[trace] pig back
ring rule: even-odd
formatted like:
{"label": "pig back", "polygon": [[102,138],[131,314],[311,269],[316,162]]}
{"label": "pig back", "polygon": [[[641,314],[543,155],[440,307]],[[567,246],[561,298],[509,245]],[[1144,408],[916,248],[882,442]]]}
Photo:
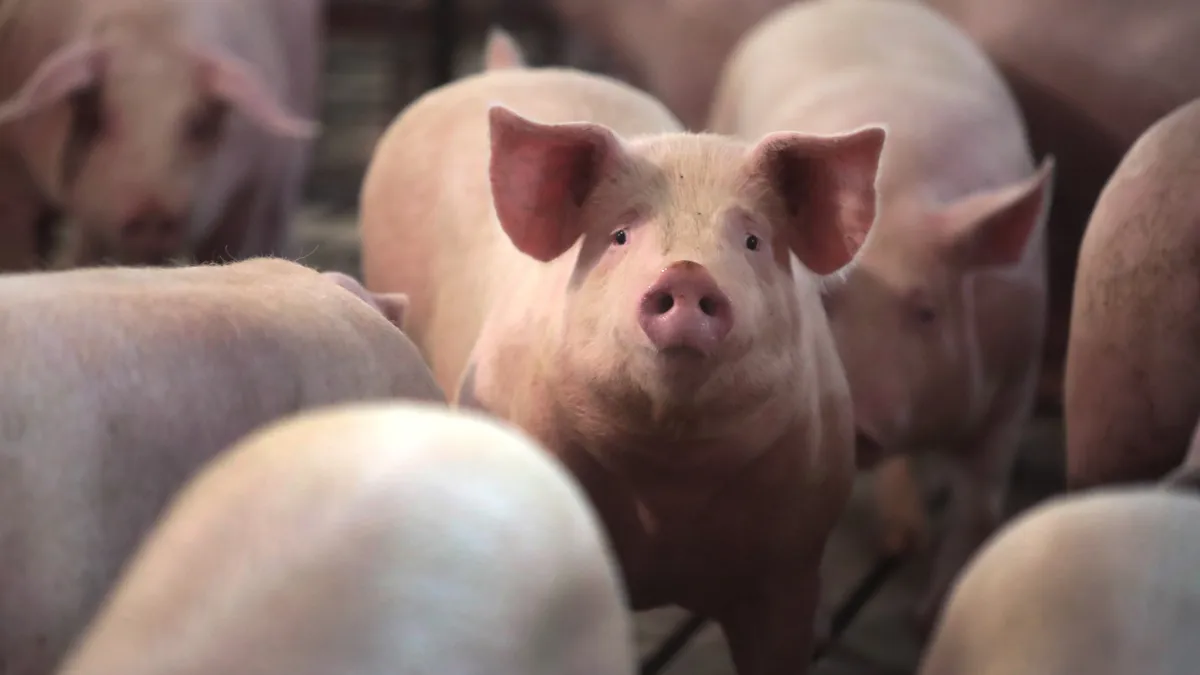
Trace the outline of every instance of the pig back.
{"label": "pig back", "polygon": [[903,75],[927,77],[947,86],[988,93],[1000,100],[1008,99],[1007,91],[998,71],[966,35],[937,13],[917,3],[888,0],[817,0],[789,5],[773,14],[744,36],[727,63],[719,85],[710,126],[718,132],[754,136],[773,130],[762,126],[765,117],[788,105],[789,96],[806,93],[841,77],[860,75],[863,71],[880,73],[881,79]]}
{"label": "pig back", "polygon": [[377,145],[364,181],[361,208],[364,277],[367,287],[376,292],[403,292],[411,296],[406,328],[429,362],[442,388],[452,391],[492,302],[522,283],[520,277],[549,267],[517,252],[495,219],[489,176],[490,147],[487,114],[490,104],[501,104],[542,123],[588,122],[604,124],[624,138],[678,130],[679,124],[666,108],[646,94],[610,78],[564,69],[520,69],[480,73],[425,94],[399,115]]}
{"label": "pig back", "polygon": [[[288,413],[324,404],[400,396],[429,401],[444,401],[411,346],[383,316],[317,273],[283,261],[264,261],[267,267],[288,267],[279,274],[263,274],[263,261],[253,261],[248,269],[192,268],[177,270],[92,270],[11,276],[0,279],[0,328],[10,366],[0,393],[0,515],[0,539],[6,543],[0,570],[0,649],[13,673],[47,673],[96,606],[124,560],[171,494],[200,466],[250,430]],[[385,327],[398,339],[386,340]]]}
{"label": "pig back", "polygon": [[1200,316],[1195,312],[1200,303],[1200,194],[1194,189],[1200,178],[1200,100],[1183,107],[1154,125],[1131,149],[1103,191],[1082,241],[1075,287],[1065,379],[1065,410],[1069,485],[1082,487],[1109,482],[1157,479],[1180,463],[1200,410]]}

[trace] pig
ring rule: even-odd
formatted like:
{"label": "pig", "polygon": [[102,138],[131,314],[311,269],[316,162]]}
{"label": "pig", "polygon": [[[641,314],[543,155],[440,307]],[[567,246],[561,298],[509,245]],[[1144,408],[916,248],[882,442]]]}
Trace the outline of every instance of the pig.
{"label": "pig", "polygon": [[[52,671],[167,500],[198,467],[254,428],[290,413],[322,405],[385,398],[447,403],[411,341],[382,313],[344,287],[351,278],[327,275],[283,259],[261,258],[237,263],[168,269],[108,267],[55,272],[29,272],[0,276],[0,302],[8,368],[0,399],[0,540],[5,544],[0,579],[0,653],[6,675],[43,675]],[[370,293],[374,303],[403,318],[403,298]]]}
{"label": "pig", "polygon": [[740,38],[761,20],[792,0],[549,0],[547,4],[568,30],[577,34],[606,58],[598,62],[617,75],[655,95],[691,130],[704,129],[722,66]]}
{"label": "pig", "polygon": [[495,70],[527,67],[526,58],[517,41],[508,32],[497,26],[492,26],[487,35],[484,50],[484,70]]}
{"label": "pig", "polygon": [[1106,185],[1082,241],[1076,278],[1064,388],[1067,488],[1077,490],[1102,485],[1158,480],[1181,463],[1200,413],[1200,355],[1198,351],[1200,288],[1196,269],[1200,254],[1200,197],[1194,189],[1200,173],[1200,100],[1195,100],[1156,122],[1135,144]]}
{"label": "pig", "polygon": [[171,501],[58,671],[60,675],[224,673],[253,672],[262,675],[337,673],[487,673],[491,675],[634,675],[632,625],[622,601],[615,561],[586,497],[568,474],[525,435],[505,424],[423,403],[375,402],[325,407],[288,417],[254,432],[209,462]]}
{"label": "pig", "polygon": [[60,209],[72,226],[52,264],[61,267],[90,266],[111,260],[124,265],[157,265],[179,257],[205,262],[287,253],[289,221],[299,202],[316,123],[322,6],[319,0],[5,0],[0,12],[0,218],[5,270],[26,270],[41,265],[36,248],[38,216],[48,207]]}
{"label": "pig", "polygon": [[920,4],[882,0],[813,0],[783,9],[747,34],[724,70],[711,123],[713,130],[749,138],[783,129],[825,134],[869,124],[886,125],[889,137],[880,162],[877,218],[861,213],[847,223],[846,235],[855,256],[822,280],[822,297],[850,386],[862,469],[884,464],[877,486],[882,519],[882,541],[889,551],[923,544],[928,538],[923,509],[913,503],[912,470],[895,458],[925,450],[938,450],[953,472],[953,501],[945,538],[938,544],[928,589],[915,609],[919,627],[928,628],[951,580],[971,553],[999,522],[1010,469],[1024,428],[1031,415],[1038,380],[1045,307],[1044,223],[1052,195],[1054,160],[1049,156],[1035,169],[1020,114],[1004,82],[987,57],[947,20]]}
{"label": "pig", "polygon": [[919,675],[996,675],[1012,673],[1037,673],[1041,675],[1192,675],[1200,662],[1200,574],[1200,501],[1195,494],[1142,488],[1110,487],[1083,494],[1060,496],[1031,509],[1005,527],[975,558],[957,581],[935,635],[922,658]]}
{"label": "pig", "polygon": [[853,422],[848,389],[820,301],[817,282],[829,259],[846,256],[841,227],[874,211],[874,178],[887,132],[872,125],[835,134],[777,133],[749,142],[711,134],[688,134],[660,102],[613,79],[564,68],[520,68],[479,72],[427,93],[403,111],[382,136],[366,172],[360,211],[365,286],[375,292],[402,292],[411,299],[406,326],[456,407],[483,411],[523,428],[571,471],[598,510],[621,566],[623,586],[634,611],[675,604],[715,620],[723,628],[739,675],[795,675],[808,669],[820,555],[848,497],[853,474]]}
{"label": "pig", "polygon": [[1158,120],[1200,94],[1200,3],[1190,0],[1018,0],[926,0],[957,23],[988,53],[1001,69],[1022,106],[1035,153],[1055,155],[1059,167],[1048,245],[1049,270],[1049,307],[1043,378],[1043,402],[1061,407],[1076,263],[1083,233],[1102,188],[1139,136]]}

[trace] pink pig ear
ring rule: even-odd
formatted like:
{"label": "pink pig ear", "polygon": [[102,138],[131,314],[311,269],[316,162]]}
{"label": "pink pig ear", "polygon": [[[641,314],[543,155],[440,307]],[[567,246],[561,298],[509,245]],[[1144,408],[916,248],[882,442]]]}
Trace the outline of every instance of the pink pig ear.
{"label": "pink pig ear", "polygon": [[941,216],[946,225],[946,236],[956,258],[968,267],[987,267],[1013,265],[1020,260],[1031,236],[1046,219],[1051,205],[1055,170],[1055,158],[1048,155],[1035,173],[1025,180],[991,191],[969,196],[949,206]]}
{"label": "pink pig ear", "polygon": [[13,97],[0,104],[0,125],[23,118],[63,99],[75,91],[94,84],[99,78],[102,63],[102,53],[93,43],[82,41],[63,47],[45,60],[41,64]]}
{"label": "pink pig ear", "polygon": [[404,324],[410,302],[408,294],[402,293],[372,293],[373,299],[375,303],[386,318],[399,329],[403,330]]}
{"label": "pink pig ear", "polygon": [[566,252],[583,235],[582,206],[597,184],[605,168],[625,155],[619,139],[603,125],[586,123],[544,124],[531,121],[500,105],[492,105],[488,111],[491,143],[490,176],[495,211],[503,229],[518,250],[542,262],[547,262]]}
{"label": "pink pig ear", "polygon": [[269,132],[282,136],[307,139],[316,136],[319,131],[319,124],[315,121],[294,115],[284,108],[245,62],[238,58],[197,47],[193,52],[200,65],[201,86],[214,96],[232,104]]}
{"label": "pink pig ear", "polygon": [[883,126],[867,126],[839,135],[817,135],[788,131],[769,133],[750,151],[752,172],[763,177],[782,202],[792,249],[804,264],[818,274],[828,274],[844,266],[858,250],[874,221],[876,212],[876,178],[887,132]]}
{"label": "pink pig ear", "polygon": [[527,62],[524,54],[520,46],[512,35],[498,26],[491,26],[487,35],[484,53],[484,68],[488,71],[507,69],[519,69],[527,67]]}
{"label": "pink pig ear", "polygon": [[356,296],[379,311],[392,323],[398,328],[402,329],[404,320],[409,304],[409,298],[407,294],[401,293],[378,293],[367,290],[359,281],[340,271],[327,271],[322,273],[324,278],[335,283]]}

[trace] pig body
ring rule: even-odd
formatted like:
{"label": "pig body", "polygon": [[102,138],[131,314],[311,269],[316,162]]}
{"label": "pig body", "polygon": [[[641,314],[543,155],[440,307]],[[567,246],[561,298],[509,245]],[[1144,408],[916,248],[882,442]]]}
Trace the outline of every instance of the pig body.
{"label": "pig body", "polygon": [[828,137],[783,132],[750,144],[718,136],[684,134],[662,104],[614,80],[562,69],[505,69],[477,74],[427,94],[403,112],[381,140],[367,173],[361,210],[366,284],[371,290],[405,292],[411,299],[408,328],[459,406],[480,408],[524,428],[558,457],[584,486],[606,524],[635,610],[675,603],[713,618],[722,626],[741,675],[806,672],[819,564],[826,537],[846,503],[853,468],[852,423],[845,380],[820,305],[814,270],[843,247],[840,230],[848,219],[873,216],[875,172],[885,133],[875,126]]}
{"label": "pig body", "polygon": [[[825,281],[823,296],[850,385],[859,435],[860,466],[871,467],[881,458],[928,449],[939,450],[954,471],[954,501],[948,531],[939,546],[929,590],[918,611],[927,626],[952,577],[999,520],[1010,467],[1032,406],[1039,369],[1045,298],[1044,221],[1053,176],[1050,161],[1035,171],[1017,108],[995,69],[971,42],[948,22],[920,5],[889,0],[816,0],[785,8],[747,35],[728,64],[714,109],[713,129],[749,138],[780,129],[830,133],[867,124],[884,124],[890,130],[879,172],[879,217],[846,234],[858,251],[852,263]],[[908,468],[890,458],[877,478],[886,545],[892,549],[924,539],[926,526],[921,505],[913,505]]]}
{"label": "pig body", "polygon": [[931,5],[958,23],[998,64],[1020,102],[1035,153],[1055,155],[1059,172],[1048,243],[1050,291],[1044,383],[1056,403],[1061,400],[1076,264],[1083,233],[1103,187],[1138,137],[1158,120],[1200,94],[1200,70],[1193,65],[1200,59],[1200,4],[1190,0],[1005,0],[926,0]]}
{"label": "pig body", "polygon": [[1200,630],[1200,505],[1195,493],[1123,488],[1057,498],[1038,506],[1011,523],[980,551],[956,584],[941,622],[920,666],[920,675],[998,675],[1009,673],[1124,675],[1183,675],[1196,672],[1200,649],[1195,637]]}
{"label": "pig body", "polygon": [[1083,238],[1076,282],[1064,389],[1068,488],[1079,489],[1107,483],[1156,480],[1181,463],[1200,412],[1200,355],[1196,348],[1200,327],[1200,278],[1195,261],[1200,254],[1200,197],[1194,188],[1200,172],[1200,100],[1181,107],[1152,126],[1129,152],[1105,188]]}
{"label": "pig body", "polygon": [[6,269],[29,269],[38,264],[35,233],[39,215],[53,206],[72,224],[55,263],[65,266],[92,265],[108,259],[124,264],[156,264],[182,256],[203,262],[285,253],[290,216],[298,205],[307,168],[318,98],[322,4],[317,0],[8,0],[0,11],[0,231],[4,232]]}
{"label": "pig body", "polygon": [[789,4],[789,0],[700,0],[649,2],[642,0],[552,0],[548,3],[569,29],[577,33],[600,51],[607,66],[622,77],[647,90],[658,98],[692,130],[704,128],[723,64],[743,34],[776,9]]}
{"label": "pig body", "polygon": [[213,461],[174,497],[58,673],[62,675],[154,675],[253,671],[262,675],[410,672],[485,673],[493,675],[632,675],[635,657],[629,615],[622,602],[616,568],[597,519],[576,483],[531,440],[508,426],[424,404],[383,403],[332,407],[294,416],[249,435]]}
{"label": "pig body", "polygon": [[[0,303],[8,371],[0,399],[0,466],[0,540],[5,541],[0,577],[0,654],[10,675],[40,675],[51,671],[95,609],[122,565],[168,499],[198,467],[250,430],[291,412],[324,404],[391,397],[446,401],[414,347],[394,324],[334,279],[283,259],[257,259],[224,266],[203,266],[167,270],[118,268],[20,274],[0,278]],[[395,298],[380,294],[377,301],[387,307]]]}

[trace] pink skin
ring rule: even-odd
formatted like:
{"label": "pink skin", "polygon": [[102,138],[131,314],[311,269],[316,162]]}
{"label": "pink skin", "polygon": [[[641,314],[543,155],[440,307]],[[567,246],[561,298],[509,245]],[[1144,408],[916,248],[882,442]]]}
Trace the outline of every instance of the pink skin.
{"label": "pink skin", "polygon": [[1085,234],[1079,254],[1065,380],[1066,482],[1069,490],[1085,490],[1107,485],[1158,480],[1184,460],[1186,449],[1200,417],[1200,357],[1196,337],[1200,332],[1200,287],[1196,282],[1196,262],[1200,257],[1200,198],[1195,177],[1200,175],[1200,103],[1200,99],[1180,107],[1148,128],[1120,164],[1102,193]]}
{"label": "pink skin", "polygon": [[208,463],[174,495],[110,589],[106,601],[54,672],[58,675],[169,675],[252,672],[261,675],[408,673],[515,675],[634,675],[637,666],[632,621],[622,599],[618,570],[599,523],[577,483],[528,437],[502,423],[448,410],[445,406],[396,401],[331,406],[295,415],[250,433]]}
{"label": "pink skin", "polygon": [[689,351],[702,356],[710,356],[729,333],[733,323],[732,307],[728,298],[720,289],[711,275],[702,265],[688,260],[671,263],[641,299],[639,310],[639,322],[652,344],[661,352],[672,350]]}
{"label": "pink skin", "polygon": [[[191,254],[213,259],[204,249],[224,246],[223,254],[237,256],[256,247],[263,253],[279,244],[283,228],[263,195],[255,194],[256,172],[287,155],[300,162],[297,147],[273,149],[272,143],[307,141],[316,133],[316,123],[288,110],[301,100],[284,101],[268,81],[278,81],[284,73],[260,70],[264,50],[276,49],[268,34],[259,36],[260,45],[247,51],[245,42],[223,39],[211,30],[240,22],[244,31],[273,22],[263,0],[253,10],[228,8],[221,2],[174,5],[150,0],[102,0],[82,6],[63,34],[62,44],[34,63],[14,91],[0,90],[0,155],[7,154],[27,167],[32,183],[7,189],[21,191],[15,199],[59,206],[80,228],[63,253],[62,265],[92,264],[109,257],[121,263],[152,264]],[[272,56],[279,64],[288,56],[275,50]],[[6,227],[26,227],[28,223],[0,223]],[[40,28],[31,14],[29,30]],[[251,225],[244,220],[254,217],[264,223]],[[291,188],[280,184],[283,195]]]}
{"label": "pink skin", "polygon": [[168,268],[99,268],[0,276],[0,303],[5,309],[5,353],[16,365],[16,375],[5,382],[5,414],[0,417],[0,467],[0,541],[4,541],[0,586],[0,651],[6,675],[50,674],[100,605],[126,562],[173,494],[202,466],[250,431],[293,412],[346,402],[400,398],[445,405],[445,398],[414,346],[395,326],[327,276],[288,260],[263,258],[229,264]]}

